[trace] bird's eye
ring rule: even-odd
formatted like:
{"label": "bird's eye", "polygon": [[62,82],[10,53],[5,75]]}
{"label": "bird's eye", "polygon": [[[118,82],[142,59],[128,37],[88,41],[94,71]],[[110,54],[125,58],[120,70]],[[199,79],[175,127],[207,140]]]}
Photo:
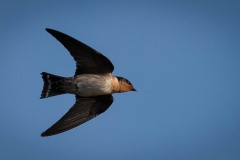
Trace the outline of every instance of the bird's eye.
{"label": "bird's eye", "polygon": [[126,80],[126,82],[130,85],[132,85],[130,81]]}

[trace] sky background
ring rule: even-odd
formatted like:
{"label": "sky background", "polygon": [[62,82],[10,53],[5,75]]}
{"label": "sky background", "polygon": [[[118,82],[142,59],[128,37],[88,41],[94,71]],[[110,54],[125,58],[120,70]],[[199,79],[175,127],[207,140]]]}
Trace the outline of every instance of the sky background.
{"label": "sky background", "polygon": [[[75,159],[90,160],[102,159],[123,160],[194,160],[240,160],[240,29],[240,2],[236,0],[208,0],[156,1],[152,0],[144,1],[44,1],[21,1],[1,0],[0,11],[0,57],[0,72],[1,76],[0,103],[0,159],[13,159],[24,160],[28,159],[41,160],[66,159],[71,160]],[[115,101],[107,111],[96,118],[72,130],[55,136],[41,138],[40,134],[58,120],[75,103],[75,97],[71,95],[63,95],[41,100],[39,99],[43,84],[40,73],[44,71],[62,76],[73,76],[75,71],[75,63],[66,49],[44,29],[47,27],[61,31],[87,44],[107,56],[115,66],[114,75],[125,77],[130,80],[138,91],[114,95]]]}

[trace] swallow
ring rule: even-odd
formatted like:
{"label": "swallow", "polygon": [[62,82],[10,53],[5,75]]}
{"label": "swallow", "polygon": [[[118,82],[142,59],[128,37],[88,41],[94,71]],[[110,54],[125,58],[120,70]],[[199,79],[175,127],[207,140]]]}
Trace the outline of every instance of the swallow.
{"label": "swallow", "polygon": [[46,72],[42,72],[42,78],[44,83],[43,88],[41,95],[41,99],[59,95],[64,94],[74,94],[76,98],[75,104],[71,107],[67,113],[54,124],[40,135],[43,137],[55,135],[64,132],[80,125],[92,119],[100,114],[104,112],[110,107],[114,100],[112,94],[125,92],[132,91],[136,91],[131,82],[125,78],[112,75],[114,68],[113,64],[109,59],[99,52],[85,44],[74,38],[61,32],[52,29],[46,28],[46,31],[58,40],[70,53],[76,63],[76,69],[74,77],[64,77],[51,74]]}

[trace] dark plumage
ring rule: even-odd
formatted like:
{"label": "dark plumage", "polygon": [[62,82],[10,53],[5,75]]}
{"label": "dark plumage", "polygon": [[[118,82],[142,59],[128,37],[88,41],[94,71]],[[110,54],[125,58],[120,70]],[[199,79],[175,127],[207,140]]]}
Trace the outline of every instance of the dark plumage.
{"label": "dark plumage", "polygon": [[65,46],[65,47],[70,53],[76,62],[76,71],[74,77],[63,77],[43,72],[42,71],[42,76],[44,83],[41,98],[46,98],[58,95],[67,93],[71,94],[75,94],[76,98],[76,102],[68,112],[59,120],[51,127],[41,134],[41,136],[49,136],[61,133],[82,124],[87,121],[93,118],[107,110],[113,102],[113,93],[118,93],[130,91],[136,91],[132,85],[127,79],[120,77],[116,77],[111,74],[114,69],[114,67],[110,60],[103,55],[97,51],[88,46],[81,42],[65,34],[55,30],[51,29],[46,29],[47,31]]}

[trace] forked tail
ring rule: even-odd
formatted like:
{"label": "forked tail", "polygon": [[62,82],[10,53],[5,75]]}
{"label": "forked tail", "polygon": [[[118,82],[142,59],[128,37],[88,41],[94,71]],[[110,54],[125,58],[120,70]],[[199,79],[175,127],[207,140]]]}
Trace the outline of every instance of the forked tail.
{"label": "forked tail", "polygon": [[42,99],[43,98],[47,98],[49,97],[58,95],[63,94],[65,93],[63,89],[64,81],[65,78],[63,77],[58,76],[44,72],[40,73],[42,74],[42,78],[44,82],[44,84],[41,96],[40,98]]}

